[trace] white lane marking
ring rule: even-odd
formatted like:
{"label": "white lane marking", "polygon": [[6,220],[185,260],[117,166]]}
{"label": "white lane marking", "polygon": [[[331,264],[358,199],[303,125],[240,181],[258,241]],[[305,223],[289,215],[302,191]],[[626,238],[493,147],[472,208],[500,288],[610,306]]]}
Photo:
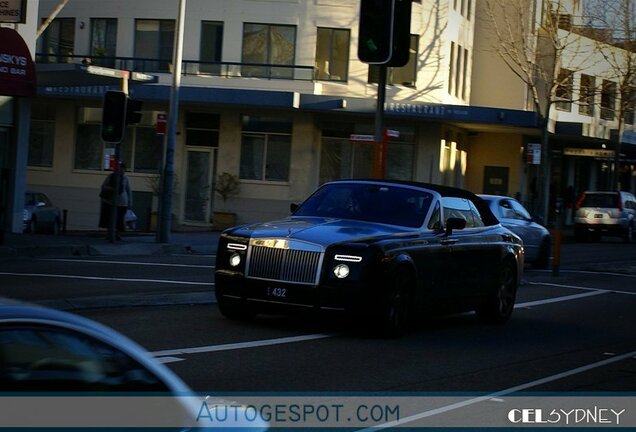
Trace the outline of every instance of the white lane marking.
{"label": "white lane marking", "polygon": [[528,282],[529,285],[540,285],[557,287],[589,291],[597,292],[610,293],[624,294],[629,295],[636,295],[636,292],[625,291],[610,289],[603,289],[597,288],[583,287],[571,285],[559,284],[543,282]]}
{"label": "white lane marking", "polygon": [[361,431],[372,431],[399,426],[419,420],[448,412],[479,403],[511,394],[565,378],[628,359],[636,355],[636,351],[625,354],[579,367],[533,381],[512,387],[482,396],[459,402],[431,410],[426,411],[398,420],[360,430]]}
{"label": "white lane marking", "polygon": [[515,309],[520,308],[532,307],[535,306],[560,302],[574,300],[587,297],[605,294],[610,293],[606,291],[594,291],[585,293],[559,297],[527,302],[515,304]]}
{"label": "white lane marking", "polygon": [[106,264],[129,265],[158,266],[173,267],[201,268],[208,269],[215,269],[215,266],[199,265],[178,264],[145,262],[125,261],[101,260],[94,260],[72,259],[37,259],[40,261],[68,262],[71,262],[75,264],[80,263],[91,263]]}
{"label": "white lane marking", "polygon": [[0,272],[0,276],[13,276],[36,277],[61,278],[66,279],[76,279],[87,280],[108,281],[131,282],[136,282],[149,283],[147,282],[168,284],[187,285],[214,286],[214,282],[201,282],[181,281],[173,280],[151,279],[118,278],[112,277],[81,276],[77,275],[42,274],[28,273]]}
{"label": "white lane marking", "polygon": [[333,334],[311,334],[305,335],[279,338],[263,340],[244,342],[205,346],[189,348],[156,351],[149,353],[156,357],[176,356],[186,354],[190,354],[216,352],[233,350],[277,345],[328,338],[333,337]]}
{"label": "white lane marking", "polygon": [[[563,273],[585,274],[600,275],[607,275],[625,277],[632,278],[636,278],[636,275],[632,274],[621,273],[611,272],[593,271],[577,270],[566,270],[560,269],[559,271]],[[551,273],[553,270],[529,270],[532,272]]]}

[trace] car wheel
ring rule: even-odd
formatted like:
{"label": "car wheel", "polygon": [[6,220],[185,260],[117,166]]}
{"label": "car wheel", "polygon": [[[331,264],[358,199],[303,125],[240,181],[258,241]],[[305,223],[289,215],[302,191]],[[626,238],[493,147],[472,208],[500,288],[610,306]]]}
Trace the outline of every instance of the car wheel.
{"label": "car wheel", "polygon": [[629,223],[627,228],[624,234],[623,239],[625,243],[629,243],[633,242],[634,230],[634,228],[633,223]]}
{"label": "car wheel", "polygon": [[51,228],[51,234],[54,235],[59,235],[60,233],[60,221],[56,219],[53,223],[53,224]]}
{"label": "car wheel", "polygon": [[229,300],[222,296],[217,296],[217,304],[222,315],[229,319],[236,320],[247,320],[252,319],[255,315],[255,311],[250,307],[245,304],[241,301],[237,300]]}
{"label": "car wheel", "polygon": [[539,254],[533,266],[534,267],[540,269],[547,269],[549,265],[550,258],[551,244],[550,240],[547,236],[542,242],[539,250]]}
{"label": "car wheel", "polygon": [[414,287],[415,279],[411,270],[403,267],[401,267],[392,272],[387,282],[388,291],[386,292],[384,302],[381,309],[381,314],[379,324],[379,330],[381,335],[387,337],[397,337],[405,333],[410,323],[412,302],[412,294]]}
{"label": "car wheel", "polygon": [[508,321],[514,309],[517,288],[515,267],[511,261],[505,261],[500,269],[496,287],[480,307],[476,311],[479,318],[486,322],[494,324],[503,324]]}
{"label": "car wheel", "polygon": [[37,222],[35,217],[33,217],[30,221],[28,231],[33,234],[37,233]]}

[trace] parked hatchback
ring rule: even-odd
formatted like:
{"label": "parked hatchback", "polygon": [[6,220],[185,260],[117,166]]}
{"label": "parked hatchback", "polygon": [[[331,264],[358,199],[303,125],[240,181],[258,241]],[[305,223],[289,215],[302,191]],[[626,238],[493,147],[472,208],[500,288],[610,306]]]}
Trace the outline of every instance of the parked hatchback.
{"label": "parked hatchback", "polygon": [[532,264],[534,267],[544,269],[548,267],[550,262],[551,246],[551,237],[549,231],[543,226],[536,222],[522,204],[513,198],[505,196],[485,195],[478,195],[488,203],[493,214],[498,218],[502,225],[520,237],[523,241],[525,252],[525,261]]}
{"label": "parked hatchback", "polygon": [[48,232],[55,235],[59,234],[61,226],[61,212],[44,193],[29,191],[25,192],[25,203],[23,213],[23,227],[25,232],[37,233]]}
{"label": "parked hatchback", "polygon": [[636,215],[636,199],[634,195],[628,192],[615,192],[605,191],[593,192],[589,191],[583,193],[577,202],[575,217],[575,240],[582,241],[589,238],[598,239],[602,235],[621,237],[626,242],[633,241],[634,230]]}

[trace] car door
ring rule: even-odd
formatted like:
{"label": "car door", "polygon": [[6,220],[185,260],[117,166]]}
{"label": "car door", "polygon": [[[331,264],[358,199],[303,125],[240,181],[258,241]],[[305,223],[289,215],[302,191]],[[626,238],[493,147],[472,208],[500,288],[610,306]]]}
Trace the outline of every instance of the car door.
{"label": "car door", "polygon": [[523,206],[513,199],[503,199],[499,201],[499,209],[501,216],[502,225],[517,235],[523,240],[527,255],[534,258],[538,252],[541,240],[539,231],[533,228],[531,218]]}

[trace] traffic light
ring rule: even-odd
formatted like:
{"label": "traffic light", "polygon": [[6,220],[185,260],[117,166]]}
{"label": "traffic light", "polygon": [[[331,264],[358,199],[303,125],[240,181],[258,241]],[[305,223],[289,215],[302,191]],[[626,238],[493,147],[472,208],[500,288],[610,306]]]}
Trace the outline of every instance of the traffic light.
{"label": "traffic light", "polygon": [[126,124],[136,124],[140,122],[142,115],[142,105],[143,105],[142,101],[133,99],[128,97],[127,103],[126,120]]}
{"label": "traffic light", "polygon": [[399,67],[407,64],[409,59],[411,10],[412,0],[360,0],[360,6],[358,56],[361,61],[370,64]]}
{"label": "traffic light", "polygon": [[101,131],[102,139],[106,142],[120,143],[123,139],[126,127],[126,117],[128,98],[126,94],[122,91],[107,91],[104,96],[102,115],[102,126]]}

